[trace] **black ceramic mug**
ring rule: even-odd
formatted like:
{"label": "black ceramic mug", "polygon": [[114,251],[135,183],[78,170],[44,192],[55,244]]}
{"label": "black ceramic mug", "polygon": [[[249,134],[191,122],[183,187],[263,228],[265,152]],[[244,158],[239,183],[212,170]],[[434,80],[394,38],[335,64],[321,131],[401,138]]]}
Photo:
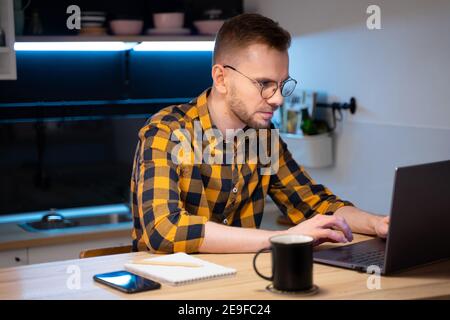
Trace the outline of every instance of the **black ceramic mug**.
{"label": "black ceramic mug", "polygon": [[[275,289],[282,291],[303,291],[310,290],[313,286],[313,239],[311,236],[291,234],[272,236],[269,240],[271,244],[271,248],[265,248],[258,251],[254,257],[253,262],[253,267],[256,273],[265,280],[272,281]],[[268,251],[272,251],[272,276],[268,277],[261,274],[257,269],[256,264],[256,260],[259,254]]]}

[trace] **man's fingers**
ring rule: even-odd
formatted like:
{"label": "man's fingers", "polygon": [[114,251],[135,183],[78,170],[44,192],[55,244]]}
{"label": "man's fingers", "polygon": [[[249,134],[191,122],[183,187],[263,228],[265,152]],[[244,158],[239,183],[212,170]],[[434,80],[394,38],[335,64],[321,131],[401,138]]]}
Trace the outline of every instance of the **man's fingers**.
{"label": "man's fingers", "polygon": [[316,235],[319,239],[316,240],[324,239],[328,239],[325,241],[337,242],[342,243],[346,243],[348,242],[346,238],[342,232],[337,231],[330,229],[322,229],[316,233]]}
{"label": "man's fingers", "polygon": [[351,230],[344,218],[335,216],[324,216],[323,222],[320,226],[323,228],[334,228],[339,230],[342,231],[348,241],[351,242],[353,239],[353,235]]}
{"label": "man's fingers", "polygon": [[378,236],[384,238],[386,238],[388,231],[388,224],[383,221],[382,225],[379,227],[378,232]]}

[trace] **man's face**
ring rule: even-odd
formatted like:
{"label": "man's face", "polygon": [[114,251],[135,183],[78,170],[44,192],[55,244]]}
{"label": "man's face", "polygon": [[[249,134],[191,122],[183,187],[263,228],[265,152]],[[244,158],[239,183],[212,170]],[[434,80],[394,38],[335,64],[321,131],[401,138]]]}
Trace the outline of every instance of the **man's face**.
{"label": "man's face", "polygon": [[[227,96],[227,103],[232,113],[242,122],[250,127],[258,129],[269,127],[274,111],[284,102],[279,88],[272,97],[265,99],[261,97],[261,87],[256,83],[239,73],[227,67],[226,71],[229,79],[229,92]],[[287,52],[282,52],[262,44],[254,44],[239,52],[240,56],[236,65],[231,66],[247,76],[263,84],[266,81],[274,81],[279,84],[289,77],[289,60]]]}

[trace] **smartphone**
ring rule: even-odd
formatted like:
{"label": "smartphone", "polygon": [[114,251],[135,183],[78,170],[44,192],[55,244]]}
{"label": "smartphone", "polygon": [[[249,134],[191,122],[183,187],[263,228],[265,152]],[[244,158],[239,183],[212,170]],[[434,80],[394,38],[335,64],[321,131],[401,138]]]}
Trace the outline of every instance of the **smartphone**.
{"label": "smartphone", "polygon": [[126,293],[134,293],[158,289],[162,286],[160,283],[147,279],[124,270],[120,271],[94,275],[94,281],[104,284]]}

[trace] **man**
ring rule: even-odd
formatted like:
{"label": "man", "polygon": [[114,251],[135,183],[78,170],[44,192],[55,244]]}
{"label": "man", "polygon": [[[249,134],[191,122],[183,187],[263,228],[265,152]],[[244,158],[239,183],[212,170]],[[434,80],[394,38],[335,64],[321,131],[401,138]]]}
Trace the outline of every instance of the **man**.
{"label": "man", "polygon": [[[281,233],[304,234],[312,236],[317,244],[327,241],[336,242],[352,242],[352,231],[385,237],[388,229],[389,218],[369,214],[355,207],[349,202],[340,199],[324,186],[316,183],[293,159],[282,140],[276,140],[278,148],[276,171],[269,175],[261,173],[262,166],[249,161],[220,164],[203,161],[198,163],[178,161],[174,154],[180,155],[178,145],[190,146],[184,156],[192,160],[197,154],[195,148],[199,146],[192,137],[196,128],[206,135],[201,141],[201,153],[205,144],[213,140],[206,133],[212,130],[221,136],[223,145],[233,145],[232,151],[236,153],[236,140],[228,138],[228,130],[239,130],[243,131],[256,129],[258,133],[271,127],[271,119],[274,112],[283,102],[283,97],[291,94],[297,81],[290,79],[288,69],[289,64],[288,51],[291,39],[289,33],[272,20],[257,14],[243,14],[226,21],[218,33],[215,44],[212,71],[213,86],[190,103],[166,108],[151,117],[139,132],[139,138],[131,182],[132,211],[134,220],[133,250],[149,250],[156,253],[185,252],[207,252],[211,253],[254,252],[269,245],[269,237]],[[296,225],[284,231],[259,230],[266,195],[270,195],[281,211]],[[180,137],[180,132],[187,132],[187,138]]]}

